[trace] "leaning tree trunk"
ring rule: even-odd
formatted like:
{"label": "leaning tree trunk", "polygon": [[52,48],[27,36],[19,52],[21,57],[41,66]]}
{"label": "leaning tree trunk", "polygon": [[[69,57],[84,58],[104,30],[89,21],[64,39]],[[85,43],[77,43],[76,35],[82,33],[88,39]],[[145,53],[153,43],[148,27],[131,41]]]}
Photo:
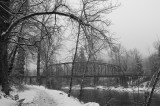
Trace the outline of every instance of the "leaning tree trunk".
{"label": "leaning tree trunk", "polygon": [[78,47],[79,43],[80,31],[80,26],[81,28],[80,22],[78,28],[78,33],[76,42],[76,46],[74,55],[72,65],[71,73],[70,84],[68,96],[69,97],[71,96],[72,86],[73,80],[73,76],[74,72],[73,74],[75,67],[75,62],[77,54]]}

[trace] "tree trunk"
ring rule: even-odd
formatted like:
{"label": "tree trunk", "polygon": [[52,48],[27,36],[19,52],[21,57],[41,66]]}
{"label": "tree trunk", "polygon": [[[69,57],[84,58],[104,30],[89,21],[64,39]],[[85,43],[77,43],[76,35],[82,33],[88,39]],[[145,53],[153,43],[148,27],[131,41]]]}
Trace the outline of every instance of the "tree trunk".
{"label": "tree trunk", "polygon": [[0,81],[2,85],[2,90],[5,94],[9,95],[9,90],[8,75],[8,52],[7,50],[8,46],[7,48],[8,44],[7,46],[8,40],[8,38],[6,38],[6,35],[2,36],[2,33],[6,31],[10,24],[9,22],[10,16],[10,14],[6,11],[10,11],[8,7],[9,7],[10,3],[10,0],[1,0],[0,5],[1,5],[0,10],[1,17],[4,17],[3,18],[3,19],[1,18],[0,20]]}
{"label": "tree trunk", "polygon": [[14,63],[17,51],[18,47],[18,45],[16,45],[14,51],[13,49],[13,53],[10,60],[9,69],[8,75],[10,75],[12,72],[14,65]]}
{"label": "tree trunk", "polygon": [[80,24],[79,22],[78,30],[78,34],[76,42],[76,47],[73,59],[71,73],[70,84],[68,96],[69,98],[71,95],[72,88],[73,78],[73,72],[75,68],[75,62],[77,54],[78,47],[80,34]]}
{"label": "tree trunk", "polygon": [[7,49],[7,42],[5,41],[1,38],[0,39],[0,80],[2,84],[2,91],[7,95],[9,95],[9,90],[8,75],[8,63],[7,59],[8,55],[7,57],[8,54]]}
{"label": "tree trunk", "polygon": [[[19,46],[18,50],[17,51],[17,60],[15,69],[17,77],[18,76],[20,76],[20,79],[19,79],[22,83],[23,80],[24,72],[25,58],[25,52],[23,48],[21,47],[23,46]],[[21,38],[18,38],[18,42],[21,43],[23,42]]]}
{"label": "tree trunk", "polygon": [[40,56],[41,48],[41,44],[40,43],[42,42],[37,42],[39,43],[38,46],[37,59],[37,83],[40,84]]}

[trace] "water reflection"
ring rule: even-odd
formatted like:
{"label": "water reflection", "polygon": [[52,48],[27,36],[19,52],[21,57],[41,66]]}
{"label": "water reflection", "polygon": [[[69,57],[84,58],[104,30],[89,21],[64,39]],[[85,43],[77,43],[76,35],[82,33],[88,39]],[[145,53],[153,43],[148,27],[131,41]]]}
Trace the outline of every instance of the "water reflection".
{"label": "water reflection", "polygon": [[[102,90],[90,89],[88,89],[83,90],[83,95],[81,99],[82,101],[86,103],[89,102],[96,102],[100,104],[100,106],[143,106],[144,100],[145,102],[144,96],[141,92],[141,94],[130,93],[126,92],[120,92],[108,90]],[[160,106],[160,95],[156,94],[153,97],[151,106]],[[73,90],[72,92],[72,96],[77,97],[78,99],[79,91],[79,90]],[[66,92],[69,90],[63,90]]]}

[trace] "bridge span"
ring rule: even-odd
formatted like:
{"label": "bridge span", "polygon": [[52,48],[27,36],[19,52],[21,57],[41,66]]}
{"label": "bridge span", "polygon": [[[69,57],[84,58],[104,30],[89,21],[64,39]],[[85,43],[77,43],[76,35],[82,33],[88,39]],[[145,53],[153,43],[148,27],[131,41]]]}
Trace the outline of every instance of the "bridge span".
{"label": "bridge span", "polygon": [[[79,83],[82,79],[83,76],[86,80],[85,81],[89,84],[91,83],[95,85],[98,84],[107,84],[109,80],[107,79],[111,79],[111,82],[109,82],[110,83],[112,83],[113,80],[112,79],[121,85],[125,86],[127,85],[127,81],[133,80],[141,77],[142,76],[146,76],[150,77],[150,75],[147,75],[139,74],[135,72],[125,72],[117,65],[110,64],[106,63],[90,62],[76,62],[73,64],[72,62],[68,62],[66,63],[62,63],[49,65],[48,70],[44,70],[44,72],[48,72],[46,74],[44,73],[39,76],[28,76],[30,75],[24,76],[20,76],[20,81],[24,81],[26,83],[33,84],[37,84],[37,80],[39,83],[40,84],[49,84],[50,86],[54,85],[53,86],[57,83],[57,85],[61,84],[61,83],[65,84],[64,83],[69,85],[71,77],[72,79],[73,77],[75,85],[76,84],[80,84]],[[74,65],[73,72],[72,74],[72,65]],[[85,72],[85,76],[84,76],[84,72]]]}
{"label": "bridge span", "polygon": [[[50,74],[48,75],[55,77],[62,77],[67,78],[71,77],[71,74],[73,78],[74,77],[82,77],[85,71],[85,77],[121,77],[125,76],[127,77],[144,76],[151,76],[149,75],[144,75],[134,72],[125,72],[117,65],[110,64],[106,63],[90,62],[76,62],[73,64],[71,63],[73,62],[67,62],[65,63],[53,64],[49,66],[50,72],[49,70]],[[72,64],[73,66],[74,64],[73,75],[72,74],[71,70],[72,68]]]}

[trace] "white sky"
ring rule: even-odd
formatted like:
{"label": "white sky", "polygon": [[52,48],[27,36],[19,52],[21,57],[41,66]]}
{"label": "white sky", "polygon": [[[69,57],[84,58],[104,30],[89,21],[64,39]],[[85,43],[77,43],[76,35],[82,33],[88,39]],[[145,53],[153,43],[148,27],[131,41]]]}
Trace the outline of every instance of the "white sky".
{"label": "white sky", "polygon": [[112,26],[110,28],[111,31],[116,33],[116,36],[112,36],[119,38],[119,42],[126,48],[128,49],[137,48],[143,55],[148,56],[150,50],[150,53],[152,53],[154,49],[153,46],[153,42],[160,40],[160,0],[120,0],[117,2],[121,3],[121,6],[117,9],[113,11],[113,12],[109,14],[109,18],[112,22]]}

